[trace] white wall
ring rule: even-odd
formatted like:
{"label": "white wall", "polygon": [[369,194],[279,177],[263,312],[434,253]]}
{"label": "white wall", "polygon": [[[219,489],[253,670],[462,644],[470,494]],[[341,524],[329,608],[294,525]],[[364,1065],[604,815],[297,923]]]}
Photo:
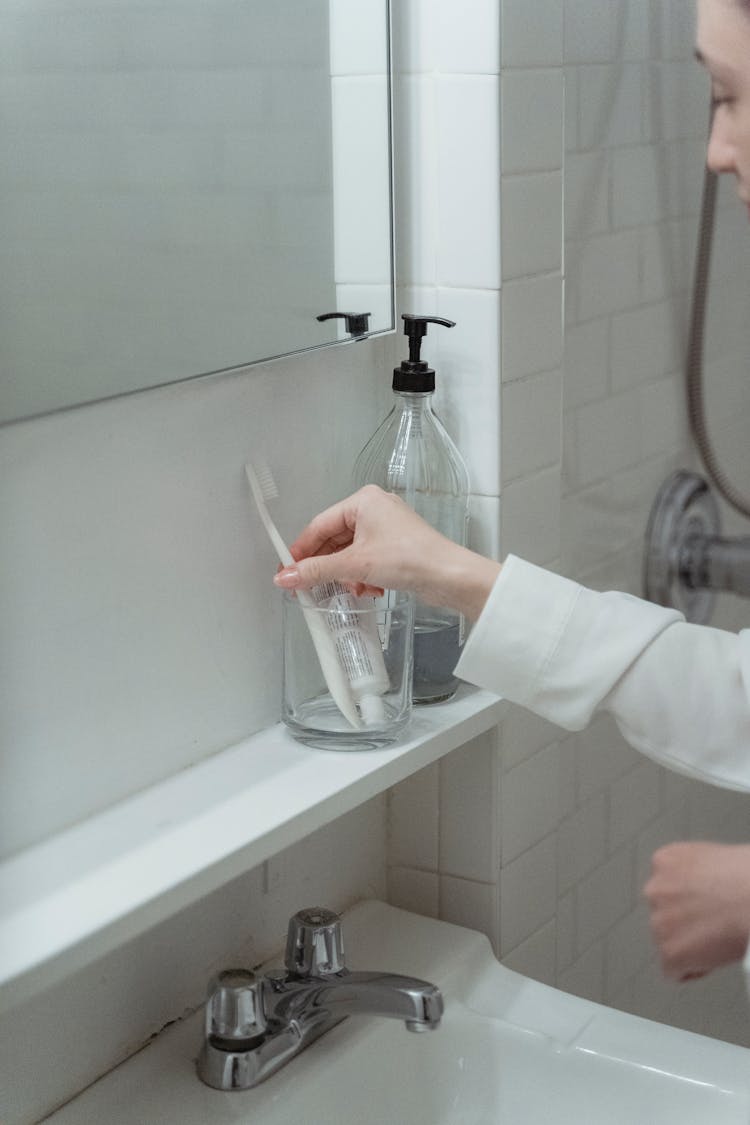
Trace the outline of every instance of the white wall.
{"label": "white wall", "polygon": [[[476,3],[466,13],[467,26],[498,15],[501,21],[502,254],[501,413],[501,554],[511,551],[592,585],[639,592],[643,534],[656,490],[673,468],[695,463],[688,444],[681,374],[708,113],[706,80],[694,62],[691,7],[682,0],[565,0],[504,0],[496,5]],[[733,969],[684,990],[661,980],[640,895],[655,847],[686,836],[747,839],[747,801],[670,775],[631,751],[606,718],[572,737],[516,708],[501,730],[406,782],[391,797],[390,889],[392,901],[485,930],[505,963],[551,984],[649,1016],[748,1044],[750,1023],[743,989]],[[746,369],[747,262],[734,247],[747,249],[743,214],[726,185],[717,235],[707,349],[708,399],[718,443],[740,485],[750,479],[746,450],[747,398],[740,384]],[[723,597],[715,621],[735,629],[750,619],[747,603]],[[441,60],[422,43],[417,58],[421,83],[441,87]],[[471,60],[493,67],[486,40],[465,65],[464,87],[472,89]],[[472,221],[480,227],[487,216],[475,206]],[[467,170],[460,167],[454,188],[459,191]]]}

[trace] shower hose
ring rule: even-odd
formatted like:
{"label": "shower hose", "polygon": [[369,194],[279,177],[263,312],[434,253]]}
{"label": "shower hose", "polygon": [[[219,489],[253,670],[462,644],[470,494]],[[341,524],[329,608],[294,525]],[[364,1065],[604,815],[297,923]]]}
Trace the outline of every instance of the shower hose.
{"label": "shower hose", "polygon": [[707,167],[705,171],[689,330],[686,369],[686,395],[690,431],[709,478],[721,496],[743,516],[750,518],[750,500],[742,495],[734,486],[720,466],[708,433],[704,398],[703,358],[706,310],[711,252],[714,232],[718,176]]}

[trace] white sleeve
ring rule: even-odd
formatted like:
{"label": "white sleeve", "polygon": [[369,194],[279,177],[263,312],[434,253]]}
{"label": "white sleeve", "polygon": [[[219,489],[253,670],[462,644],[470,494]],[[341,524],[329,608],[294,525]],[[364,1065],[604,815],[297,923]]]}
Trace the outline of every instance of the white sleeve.
{"label": "white sleeve", "polygon": [[491,690],[570,730],[582,729],[597,711],[610,711],[628,742],[648,756],[677,771],[730,788],[750,790],[750,633],[736,634],[686,623],[680,614],[626,594],[596,592],[509,555],[467,643],[455,671],[462,679]]}

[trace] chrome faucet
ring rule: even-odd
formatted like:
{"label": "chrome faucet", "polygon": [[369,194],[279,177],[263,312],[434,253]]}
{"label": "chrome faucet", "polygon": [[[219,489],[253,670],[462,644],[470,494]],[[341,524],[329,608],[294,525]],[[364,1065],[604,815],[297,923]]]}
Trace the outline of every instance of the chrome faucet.
{"label": "chrome faucet", "polygon": [[419,1032],[438,1028],[443,1010],[443,998],[437,986],[416,978],[380,972],[350,972],[345,965],[342,932],[339,916],[321,907],[302,910],[290,918],[284,969],[261,975],[242,969],[223,970],[210,982],[206,1010],[204,1038],[197,1065],[199,1078],[210,1087],[223,1090],[246,1090],[260,1083],[291,1060],[315,1040],[350,1015],[360,1013],[402,1019],[409,1031]]}

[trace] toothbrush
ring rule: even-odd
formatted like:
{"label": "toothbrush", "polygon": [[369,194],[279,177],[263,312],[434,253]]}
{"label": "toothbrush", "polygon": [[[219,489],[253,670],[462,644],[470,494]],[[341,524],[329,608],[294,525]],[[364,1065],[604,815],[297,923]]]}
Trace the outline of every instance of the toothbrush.
{"label": "toothbrush", "polygon": [[[335,703],[352,727],[360,729],[362,725],[348,681],[342,670],[331,634],[320,614],[314,611],[317,603],[309,591],[297,591],[296,595],[302,608],[321,666],[328,688]],[[283,566],[293,565],[295,561],[269,513],[266,501],[278,498],[279,492],[270,468],[263,462],[256,460],[255,464],[246,463],[245,470],[255,503],[267,533]]]}

